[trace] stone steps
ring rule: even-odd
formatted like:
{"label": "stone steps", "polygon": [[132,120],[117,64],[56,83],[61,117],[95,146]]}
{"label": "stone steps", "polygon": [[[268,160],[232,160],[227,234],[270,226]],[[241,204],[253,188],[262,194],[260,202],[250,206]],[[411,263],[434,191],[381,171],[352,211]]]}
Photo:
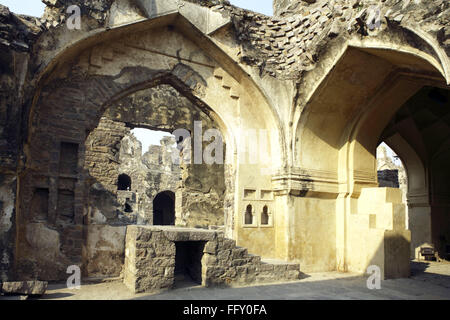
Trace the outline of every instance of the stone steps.
{"label": "stone steps", "polygon": [[[300,265],[296,263],[291,263],[280,260],[267,259],[263,259],[259,256],[248,253],[248,249],[243,247],[237,246],[235,240],[225,238],[219,239],[216,252],[218,259],[212,261],[209,256],[213,256],[212,252],[205,252],[207,262],[215,261],[215,263],[206,263],[207,267],[205,273],[207,280],[205,284],[207,286],[221,285],[234,286],[248,285],[262,283],[272,283],[290,281],[295,281],[300,279]],[[208,272],[215,276],[209,277]]]}

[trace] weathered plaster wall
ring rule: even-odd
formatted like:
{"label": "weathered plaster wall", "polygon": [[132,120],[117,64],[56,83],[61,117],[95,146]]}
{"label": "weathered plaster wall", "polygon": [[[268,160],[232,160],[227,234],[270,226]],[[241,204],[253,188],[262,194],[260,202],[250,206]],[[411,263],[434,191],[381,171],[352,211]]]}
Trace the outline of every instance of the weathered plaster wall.
{"label": "weathered plaster wall", "polygon": [[13,269],[15,257],[16,237],[15,239],[17,209],[15,203],[17,195],[17,170],[22,161],[20,140],[23,135],[22,128],[22,114],[25,104],[29,103],[30,93],[34,88],[30,85],[28,76],[30,56],[29,52],[40,31],[33,23],[33,18],[15,15],[9,11],[7,7],[0,5],[0,22],[2,30],[0,34],[0,281],[5,281],[13,277]]}
{"label": "weathered plaster wall", "polygon": [[95,277],[109,277],[120,276],[123,270],[123,267],[125,255],[125,242],[126,226],[119,226],[97,225],[93,224],[86,227],[87,239],[83,253],[85,262],[84,267],[84,276]]}
{"label": "weathered plaster wall", "polygon": [[336,232],[335,199],[324,199],[311,197],[303,198],[295,197],[293,204],[294,208],[293,210],[294,214],[289,222],[289,229],[295,230],[295,234],[290,243],[289,260],[299,261],[302,266],[302,270],[306,272],[315,272],[323,270],[332,271],[336,270]]}
{"label": "weathered plaster wall", "polygon": [[10,277],[14,260],[15,236],[15,207],[16,193],[15,193],[17,181],[15,175],[6,175],[0,173],[0,281],[6,281]]}

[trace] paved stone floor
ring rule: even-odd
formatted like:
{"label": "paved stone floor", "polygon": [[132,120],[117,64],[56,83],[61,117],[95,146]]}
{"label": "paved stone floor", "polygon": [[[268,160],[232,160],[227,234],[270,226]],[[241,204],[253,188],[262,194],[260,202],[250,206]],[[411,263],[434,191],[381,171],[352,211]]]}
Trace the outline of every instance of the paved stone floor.
{"label": "paved stone floor", "polygon": [[450,263],[446,262],[439,263],[433,262],[412,262],[412,273],[410,278],[381,281],[381,290],[369,290],[366,285],[367,277],[355,274],[331,272],[323,273],[313,273],[306,275],[304,279],[296,282],[236,288],[203,288],[199,286],[189,286],[185,283],[181,283],[177,289],[154,294],[144,294],[134,295],[119,281],[114,281],[91,284],[84,284],[80,290],[69,290],[62,284],[50,284],[46,294],[40,299],[87,300],[117,300],[134,299],[157,300],[287,300],[324,300],[335,299],[340,300],[363,299],[397,299],[405,299],[409,300],[422,299],[450,300]]}

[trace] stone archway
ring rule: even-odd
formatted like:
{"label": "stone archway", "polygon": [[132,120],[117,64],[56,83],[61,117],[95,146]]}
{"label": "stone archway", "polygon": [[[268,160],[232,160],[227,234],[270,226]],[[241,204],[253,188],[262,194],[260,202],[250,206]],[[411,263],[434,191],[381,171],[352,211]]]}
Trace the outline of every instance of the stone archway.
{"label": "stone archway", "polygon": [[429,181],[427,171],[423,162],[416,152],[411,146],[398,132],[384,140],[391,147],[401,159],[404,165],[408,179],[407,203],[408,207],[408,229],[411,230],[411,259],[417,258],[418,248],[423,245],[432,243],[431,236],[431,212],[429,194]]}
{"label": "stone archway", "polygon": [[[103,115],[112,106],[143,90],[165,85],[170,86],[202,110],[222,133],[225,141],[225,163],[223,167],[226,192],[218,195],[224,202],[226,233],[232,236],[239,226],[235,223],[234,210],[240,206],[241,199],[235,197],[238,179],[244,181],[251,180],[251,170],[243,170],[237,175],[237,161],[236,136],[241,127],[272,130],[275,137],[282,140],[274,113],[263,94],[257,90],[247,90],[252,86],[256,87],[241,70],[228,64],[223,66],[216,59],[225,54],[211,45],[211,56],[190,37],[185,35],[186,29],[174,30],[173,25],[167,28],[169,20],[158,20],[146,32],[136,26],[138,32],[128,35],[115,31],[108,32],[108,42],[92,43],[81,41],[70,48],[70,54],[61,53],[55,60],[59,61],[58,67],[51,69],[34,101],[30,114],[27,148],[29,156],[21,180],[28,182],[21,185],[18,214],[18,257],[19,274],[28,275],[31,268],[44,279],[64,277],[66,266],[92,260],[96,253],[83,257],[83,246],[90,245],[90,231],[101,234],[110,228],[122,234],[124,227],[107,225],[114,219],[114,215],[105,215],[101,212],[114,212],[115,190],[110,190],[96,180],[96,175],[102,175],[100,166],[95,165],[87,171],[82,159],[90,160],[92,148],[105,154],[108,163],[112,166],[117,162],[114,144],[104,148],[88,138],[97,127]],[[23,212],[27,212],[33,193],[44,188],[49,190],[49,218],[38,226],[30,224]],[[28,234],[53,235],[60,240],[51,257],[41,254],[43,250],[37,243],[33,249],[25,239]],[[77,159],[71,174],[61,174],[59,152],[62,144],[70,144],[70,159]],[[58,199],[67,198],[67,205],[73,213],[73,222],[69,224],[60,222]],[[114,128],[119,138],[130,127],[147,126],[139,121],[131,121]],[[276,156],[282,153],[272,151],[265,156],[277,163],[283,161]],[[134,222],[127,213],[135,213],[125,206],[123,220],[127,223]],[[118,172],[104,178],[116,186]],[[264,176],[265,189],[270,189],[270,172]],[[165,53],[182,45],[181,55]],[[204,186],[191,179],[200,191]],[[275,143],[273,149],[284,148],[282,144]],[[268,113],[261,112],[261,108],[269,108]],[[30,263],[31,267],[25,266],[25,257]],[[51,155],[45,150],[56,150]],[[109,37],[117,32],[117,38]],[[97,203],[97,207],[90,204]]]}
{"label": "stone archway", "polygon": [[[314,251],[324,250],[323,243],[327,242],[335,253],[336,269],[344,271],[366,272],[368,265],[379,265],[384,277],[409,276],[410,240],[410,231],[405,229],[405,216],[400,194],[394,189],[377,188],[376,160],[375,151],[383,131],[396,112],[425,85],[434,83],[446,87],[440,68],[435,69],[435,61],[427,55],[398,52],[386,54],[385,49],[359,49],[348,46],[332,70],[323,74],[322,82],[305,103],[296,131],[295,148],[296,166],[299,183],[299,192],[301,199],[295,200],[306,207],[317,204],[324,215],[320,219],[306,215],[295,220],[304,220],[311,224],[328,219],[328,230],[322,223],[320,235],[327,234],[331,236],[310,241]],[[292,249],[308,263],[326,263],[322,257],[308,258],[307,252],[293,245]],[[327,201],[315,199],[335,199],[335,210],[327,206]],[[407,63],[414,65],[415,73],[404,70]],[[319,68],[315,73],[320,74],[323,70]],[[397,65],[402,60],[403,66]]]}

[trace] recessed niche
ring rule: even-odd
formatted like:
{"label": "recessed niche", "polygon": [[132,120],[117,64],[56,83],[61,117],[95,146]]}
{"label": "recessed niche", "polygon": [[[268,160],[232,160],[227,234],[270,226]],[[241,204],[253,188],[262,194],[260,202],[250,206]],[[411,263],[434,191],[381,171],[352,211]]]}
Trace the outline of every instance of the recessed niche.
{"label": "recessed niche", "polygon": [[75,185],[77,181],[76,179],[72,178],[59,178],[58,185],[58,189],[63,190],[68,190],[72,191],[75,190]]}
{"label": "recessed niche", "polygon": [[67,190],[59,190],[58,193],[57,209],[58,213],[60,219],[67,222],[72,223],[74,222],[74,218],[75,214],[74,209],[74,195],[73,191]]}
{"label": "recessed niche", "polygon": [[48,215],[49,190],[45,188],[37,188],[34,192],[30,207],[30,216],[32,220],[46,220]]}
{"label": "recessed niche", "polygon": [[263,210],[261,214],[261,225],[269,225],[269,218],[270,220],[269,214],[268,207],[267,205],[263,207]]}
{"label": "recessed niche", "polygon": [[251,204],[247,205],[245,213],[244,222],[245,225],[253,225],[253,208]]}
{"label": "recessed niche", "polygon": [[244,189],[244,198],[247,199],[255,199],[256,197],[256,190],[252,189]]}
{"label": "recessed niche", "polygon": [[78,165],[78,144],[65,142],[61,142],[60,151],[59,173],[67,175],[76,175],[78,170],[77,171]]}
{"label": "recessed niche", "polygon": [[273,192],[269,190],[261,190],[261,199],[264,200],[273,200]]}

